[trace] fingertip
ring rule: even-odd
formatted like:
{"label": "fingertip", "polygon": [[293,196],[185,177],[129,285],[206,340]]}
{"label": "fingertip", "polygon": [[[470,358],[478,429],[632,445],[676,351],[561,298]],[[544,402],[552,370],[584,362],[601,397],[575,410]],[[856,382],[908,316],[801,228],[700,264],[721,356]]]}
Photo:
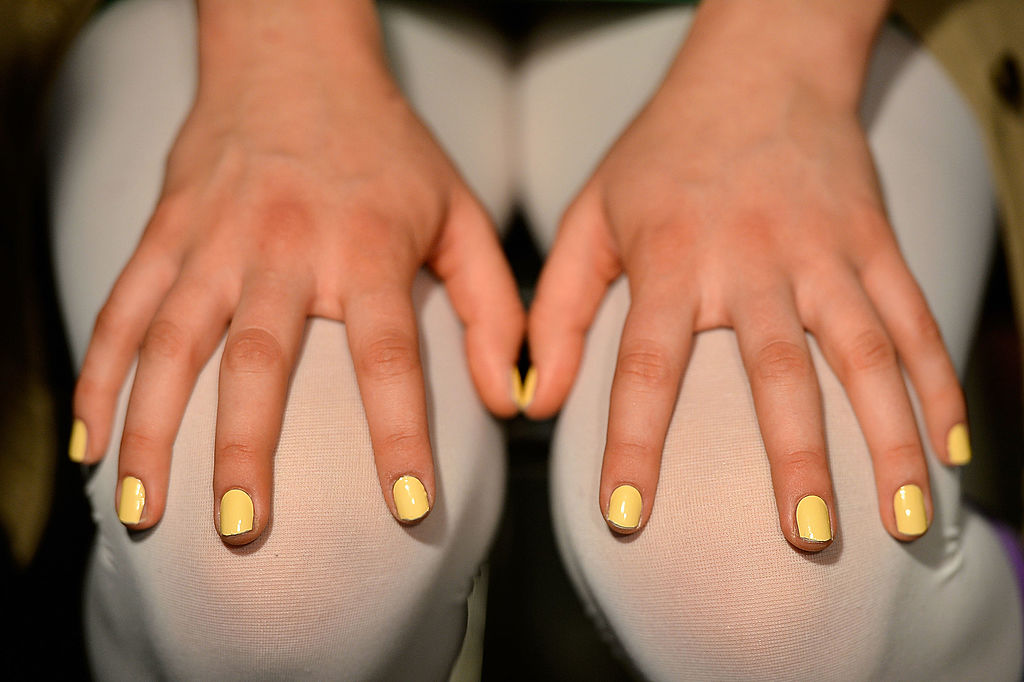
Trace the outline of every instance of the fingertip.
{"label": "fingertip", "polygon": [[537,384],[537,371],[535,367],[531,365],[523,378],[517,366],[511,369],[511,374],[513,399],[520,411],[525,412],[529,408],[533,401],[535,395]]}
{"label": "fingertip", "polygon": [[782,530],[790,544],[799,549],[810,552],[819,552],[831,545],[834,539],[834,526],[829,505],[823,497],[813,494],[806,494],[798,501],[792,517],[795,521],[795,528],[791,523],[789,529],[784,525]]}
{"label": "fingertip", "polygon": [[94,464],[101,460],[109,444],[110,432],[110,423],[113,412],[113,398],[103,395],[91,381],[87,383],[80,379],[76,386],[72,409],[73,421],[68,442],[68,457],[71,462],[87,465]]}
{"label": "fingertip", "polygon": [[964,466],[970,463],[972,456],[969,433],[966,423],[960,422],[951,427],[947,434],[946,441],[946,448],[948,463],[953,466]]}
{"label": "fingertip", "polygon": [[392,499],[394,504],[393,513],[396,519],[404,525],[416,524],[423,520],[429,513],[432,507],[431,500],[426,488],[420,478],[412,474],[405,474],[397,478],[391,486]]}
{"label": "fingertip", "polygon": [[637,487],[628,483],[623,483],[616,486],[609,496],[608,504],[604,507],[604,518],[609,528],[617,534],[628,535],[638,532],[643,524],[644,505],[642,495]]}
{"label": "fingertip", "polygon": [[482,339],[478,339],[472,334],[472,330],[467,330],[467,339],[466,350],[471,374],[479,396],[489,411],[500,418],[512,418],[520,411],[517,402],[517,384],[518,374],[514,362],[514,350],[496,350],[493,344],[485,345]]}
{"label": "fingertip", "polygon": [[895,492],[892,499],[893,511],[895,519],[896,533],[892,534],[898,539],[904,541],[913,541],[925,534],[930,526],[930,521],[925,494],[917,484],[908,483],[899,487]]}
{"label": "fingertip", "polygon": [[220,498],[217,521],[219,534],[226,544],[237,546],[248,544],[259,537],[266,523],[266,514],[261,514],[257,525],[256,508],[251,495],[246,491],[240,488],[233,488],[226,491]]}
{"label": "fingertip", "polygon": [[130,474],[122,477],[118,484],[116,492],[116,510],[119,521],[130,530],[145,530],[155,525],[159,520],[162,514],[162,506],[161,501],[157,499],[153,491],[148,491],[144,481],[136,476]]}
{"label": "fingertip", "polygon": [[84,421],[79,418],[75,418],[73,422],[69,439],[68,450],[68,456],[70,460],[75,463],[84,463],[86,457],[86,453],[88,440],[88,430]]}
{"label": "fingertip", "polygon": [[802,551],[814,554],[818,553],[828,548],[832,544],[833,540],[821,541],[811,541],[798,537],[794,537],[786,536],[789,544]]}

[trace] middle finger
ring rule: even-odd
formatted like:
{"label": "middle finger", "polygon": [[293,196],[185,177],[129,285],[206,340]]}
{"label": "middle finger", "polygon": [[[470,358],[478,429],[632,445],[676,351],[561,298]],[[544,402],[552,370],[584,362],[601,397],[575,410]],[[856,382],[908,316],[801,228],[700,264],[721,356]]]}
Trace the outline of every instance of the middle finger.
{"label": "middle finger", "polygon": [[805,550],[820,551],[832,541],[835,515],[831,484],[826,457],[820,391],[804,332],[789,287],[780,283],[759,295],[744,297],[733,313],[733,320],[743,361],[749,378],[757,415],[770,467],[782,532],[791,544]]}
{"label": "middle finger", "polygon": [[246,544],[260,535],[270,518],[273,458],[280,432],[286,400],[289,380],[303,335],[309,302],[305,287],[293,278],[264,275],[246,284],[228,332],[220,369],[213,487],[215,497],[219,502],[214,514],[221,537],[231,544]]}

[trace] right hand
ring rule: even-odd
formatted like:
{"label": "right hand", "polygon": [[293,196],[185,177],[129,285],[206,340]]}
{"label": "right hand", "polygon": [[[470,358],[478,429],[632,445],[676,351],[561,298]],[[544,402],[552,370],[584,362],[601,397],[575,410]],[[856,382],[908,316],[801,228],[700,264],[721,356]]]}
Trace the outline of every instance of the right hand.
{"label": "right hand", "polygon": [[[524,329],[524,315],[512,277],[487,214],[395,86],[384,65],[371,2],[332,7],[311,2],[256,8],[241,3],[200,5],[200,84],[196,101],[170,152],[161,199],[140,241],[98,317],[75,392],[74,413],[87,427],[84,462],[95,463],[107,449],[118,392],[138,350],[138,364],[121,442],[118,482],[131,475],[145,485],[140,516],[121,516],[132,529],[150,528],[160,519],[166,500],[172,445],[195,379],[228,329],[220,371],[214,471],[214,521],[226,543],[243,545],[259,536],[271,516],[272,457],[279,437],[288,384],[309,315],[344,321],[386,504],[399,521],[416,521],[428,510],[424,503],[407,510],[398,508],[392,492],[398,479],[411,475],[421,482],[430,507],[437,503],[411,286],[417,270],[425,263],[444,281],[456,311],[466,325],[466,347],[471,375],[486,406],[500,416],[516,412],[508,384]],[[251,527],[221,527],[220,499],[233,488],[249,495],[255,508]]]}

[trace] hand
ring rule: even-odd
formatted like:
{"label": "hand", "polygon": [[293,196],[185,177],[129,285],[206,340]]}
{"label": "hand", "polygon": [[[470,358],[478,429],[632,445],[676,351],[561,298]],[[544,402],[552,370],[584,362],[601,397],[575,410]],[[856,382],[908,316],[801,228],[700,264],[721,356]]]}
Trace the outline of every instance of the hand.
{"label": "hand", "polygon": [[[836,515],[827,462],[819,390],[804,331],[813,333],[851,400],[873,458],[881,521],[892,536],[909,541],[924,532],[933,512],[922,445],[897,357],[902,360],[920,397],[933,449],[949,464],[968,459],[963,396],[936,323],[902,258],[886,216],[868,147],[855,113],[872,33],[864,30],[857,41],[838,39],[828,27],[845,25],[828,16],[806,33],[820,42],[793,39],[818,10],[787,1],[762,4],[707,1],[700,6],[689,37],[659,91],[616,143],[566,213],[530,312],[529,338],[539,381],[528,415],[540,417],[553,413],[565,398],[580,360],[584,335],[609,282],[625,271],[632,294],[614,377],[599,502],[612,530],[628,534],[644,526],[651,512],[664,442],[694,333],[717,327],[734,327],[749,380],[771,470],[782,532],[793,546],[816,552],[831,542]],[[820,7],[823,12],[860,11],[852,6]],[[839,45],[835,55],[819,49],[822,45]]]}
{"label": "hand", "polygon": [[[411,288],[415,272],[426,262],[445,283],[456,310],[466,325],[466,347],[472,376],[487,407],[504,416],[516,412],[508,386],[525,323],[517,291],[487,215],[396,88],[384,66],[371,3],[323,3],[313,0],[255,8],[241,2],[200,4],[200,85],[195,104],[170,153],[162,196],[136,250],[99,315],[75,393],[75,413],[88,429],[83,461],[94,463],[107,448],[117,395],[136,352],[140,351],[120,448],[118,505],[122,521],[138,530],[157,524],[165,506],[172,446],[196,376],[228,330],[220,372],[214,473],[215,523],[228,544],[246,544],[263,532],[271,513],[272,460],[280,430],[290,374],[297,358],[308,315],[344,320],[386,504],[399,521],[416,521],[437,502]],[[143,482],[144,505],[134,501],[135,480]],[[221,510],[241,508],[230,520]]]}

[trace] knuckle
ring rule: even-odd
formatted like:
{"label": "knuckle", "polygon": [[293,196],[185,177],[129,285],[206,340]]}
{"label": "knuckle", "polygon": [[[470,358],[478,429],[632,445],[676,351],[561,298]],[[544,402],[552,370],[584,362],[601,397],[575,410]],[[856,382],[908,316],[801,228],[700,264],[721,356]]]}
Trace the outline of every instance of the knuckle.
{"label": "knuckle", "polygon": [[93,333],[94,338],[102,343],[109,343],[118,337],[120,332],[126,327],[125,320],[119,313],[118,307],[108,300],[101,309],[97,315],[95,323]]}
{"label": "knuckle", "polygon": [[813,449],[806,448],[800,449],[789,450],[782,454],[780,459],[784,467],[785,467],[785,475],[799,478],[817,473],[824,465],[824,456],[822,452]]}
{"label": "knuckle", "polygon": [[256,247],[267,259],[279,258],[284,255],[305,251],[316,226],[316,222],[312,208],[304,201],[287,194],[278,193],[261,205],[257,214],[257,223],[260,227]]}
{"label": "knuckle", "polygon": [[365,374],[373,379],[384,380],[402,376],[414,371],[418,365],[418,359],[415,347],[411,339],[407,336],[400,334],[387,334],[370,343],[362,357],[360,364]]}
{"label": "knuckle", "polygon": [[646,443],[635,439],[625,438],[609,442],[607,449],[609,454],[613,456],[628,468],[632,465],[638,465],[642,463],[649,462],[652,457],[656,455],[656,448],[650,443]]}
{"label": "knuckle", "polygon": [[259,451],[251,443],[247,443],[240,441],[232,440],[219,445],[217,448],[216,456],[245,466],[253,463],[259,458]]}
{"label": "knuckle", "polygon": [[667,352],[653,344],[645,343],[629,349],[624,349],[618,360],[618,373],[634,384],[654,388],[659,388],[663,387],[672,381],[673,373],[672,363]]}
{"label": "knuckle", "polygon": [[937,322],[929,310],[926,309],[919,312],[914,321],[912,327],[914,336],[918,343],[927,348],[944,347],[941,331]]}
{"label": "knuckle", "polygon": [[873,203],[869,203],[858,206],[854,208],[854,220],[857,225],[868,234],[880,240],[885,238],[891,231],[888,220],[883,212]]}
{"label": "knuckle", "polygon": [[380,445],[381,451],[389,454],[408,453],[414,453],[418,450],[422,449],[426,440],[425,435],[419,429],[413,428],[406,428],[394,431],[383,436]]}
{"label": "knuckle", "polygon": [[150,236],[162,236],[165,231],[172,230],[180,223],[183,212],[187,206],[185,198],[182,194],[173,193],[162,197],[150,217],[145,229],[145,235]]}
{"label": "knuckle", "polygon": [[756,355],[753,367],[754,379],[762,382],[774,384],[789,384],[798,382],[807,378],[812,370],[811,361],[807,350],[795,343],[788,341],[778,340],[770,342],[759,350]]}
{"label": "knuckle", "polygon": [[844,364],[847,372],[856,372],[871,371],[896,367],[896,357],[895,350],[891,342],[884,333],[877,329],[869,329],[856,335],[850,343],[844,356]]}
{"label": "knuckle", "polygon": [[149,454],[161,451],[162,444],[159,439],[148,433],[136,429],[134,430],[127,430],[122,434],[121,451],[125,453],[130,453]]}
{"label": "knuckle", "polygon": [[256,328],[250,328],[241,331],[229,338],[224,351],[224,364],[230,371],[242,373],[268,373],[283,366],[285,354],[280,342],[268,331]]}
{"label": "knuckle", "polygon": [[164,319],[155,321],[147,332],[141,350],[142,355],[175,361],[189,359],[190,353],[189,340],[183,329],[177,324],[169,320]]}
{"label": "knuckle", "polygon": [[921,458],[923,454],[920,444],[914,441],[902,442],[886,447],[881,455],[886,462],[893,462],[908,461]]}

